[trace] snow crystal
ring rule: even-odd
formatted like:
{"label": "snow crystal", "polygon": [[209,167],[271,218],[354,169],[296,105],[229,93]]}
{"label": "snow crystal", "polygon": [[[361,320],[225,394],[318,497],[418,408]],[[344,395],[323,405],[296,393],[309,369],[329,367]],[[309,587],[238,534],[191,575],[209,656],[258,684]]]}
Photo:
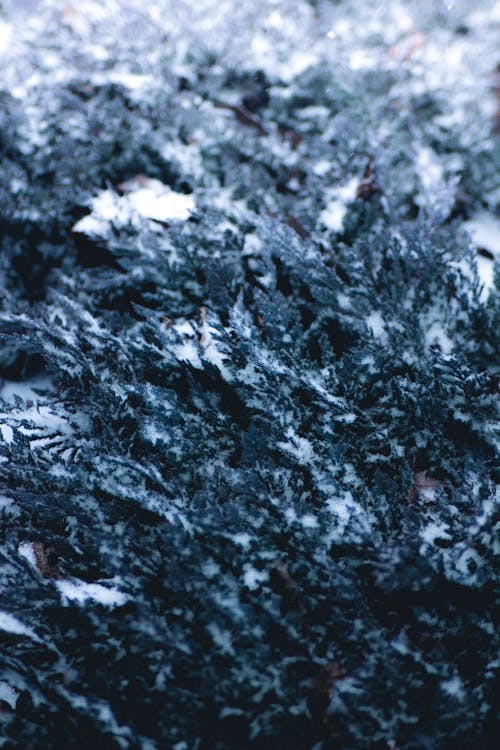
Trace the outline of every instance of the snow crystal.
{"label": "snow crystal", "polygon": [[108,606],[122,606],[127,602],[128,596],[114,587],[107,587],[98,583],[90,584],[78,579],[56,581],[56,586],[59,590],[63,598],[82,604],[90,599],[101,604]]}

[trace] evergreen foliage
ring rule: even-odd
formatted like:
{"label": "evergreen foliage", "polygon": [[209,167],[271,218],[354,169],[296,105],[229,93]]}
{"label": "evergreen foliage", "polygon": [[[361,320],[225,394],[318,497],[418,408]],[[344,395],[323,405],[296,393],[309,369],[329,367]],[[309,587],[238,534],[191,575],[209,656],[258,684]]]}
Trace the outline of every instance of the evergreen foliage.
{"label": "evergreen foliage", "polygon": [[[487,750],[495,746],[498,639],[494,622],[498,592],[498,365],[500,314],[498,265],[493,288],[487,291],[478,274],[477,249],[462,225],[476,210],[498,211],[498,149],[480,103],[472,97],[464,120],[453,118],[457,105],[446,86],[421,90],[410,60],[383,69],[335,67],[323,56],[290,77],[241,61],[239,69],[220,51],[190,45],[157,56],[158,84],[138,95],[122,84],[75,72],[60,84],[51,77],[19,99],[5,90],[0,118],[2,238],[1,364],[3,377],[22,380],[33,374],[40,388],[31,401],[1,393],[0,506],[2,573],[0,592],[0,683],[17,692],[15,708],[2,701],[2,747],[35,750],[96,747],[156,750],[386,750]],[[159,183],[169,196],[171,213],[157,217]],[[143,212],[136,196],[149,189],[149,207]]]}

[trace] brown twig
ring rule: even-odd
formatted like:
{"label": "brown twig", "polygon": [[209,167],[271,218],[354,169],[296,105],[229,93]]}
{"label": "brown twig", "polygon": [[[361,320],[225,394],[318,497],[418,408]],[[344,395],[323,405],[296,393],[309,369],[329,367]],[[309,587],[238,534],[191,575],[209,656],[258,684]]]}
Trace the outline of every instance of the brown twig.
{"label": "brown twig", "polygon": [[260,118],[252,113],[243,105],[235,105],[219,101],[215,101],[215,107],[231,111],[236,117],[237,121],[246,126],[255,128],[260,135],[266,135],[267,132]]}

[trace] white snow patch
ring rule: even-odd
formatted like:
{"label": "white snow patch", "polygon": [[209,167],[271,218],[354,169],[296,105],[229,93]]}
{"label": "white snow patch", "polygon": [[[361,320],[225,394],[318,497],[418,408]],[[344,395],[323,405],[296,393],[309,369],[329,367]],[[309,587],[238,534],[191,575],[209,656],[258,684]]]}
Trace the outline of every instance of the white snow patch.
{"label": "white snow patch", "polygon": [[319,524],[317,517],[312,514],[306,514],[299,520],[304,528],[318,528]]}
{"label": "white snow patch", "polygon": [[210,623],[207,627],[208,631],[209,631],[216,646],[220,648],[223,653],[232,654],[234,653],[232,642],[232,636],[229,630],[220,628],[216,623]]}
{"label": "white snow patch", "polygon": [[432,503],[436,502],[436,487],[432,486],[424,487],[419,488],[418,493],[423,502],[428,503]]}
{"label": "white snow patch", "polygon": [[351,491],[346,491],[343,497],[338,497],[332,498],[327,501],[327,509],[336,517],[337,523],[337,527],[335,530],[335,536],[342,535],[351,521],[355,521],[362,526],[364,530],[368,532],[371,528],[371,524],[369,515],[358,502],[354,500]]}
{"label": "white snow patch", "polygon": [[259,254],[262,247],[262,239],[254,232],[246,234],[242,251],[242,256],[246,256],[255,254]]}
{"label": "white snow patch", "polygon": [[107,587],[101,584],[97,583],[90,584],[78,579],[56,581],[56,586],[63,598],[83,604],[90,599],[106,606],[123,606],[127,601],[129,597],[125,594],[114,587]]}
{"label": "white snow patch", "polygon": [[153,422],[149,421],[143,426],[142,432],[146,439],[150,441],[154,446],[158,443],[166,442],[166,437],[165,433],[158,430]]}
{"label": "white snow patch", "polygon": [[370,314],[366,320],[367,326],[371,331],[373,336],[382,340],[383,341],[387,339],[387,333],[385,328],[385,324],[384,320],[380,311],[375,311]]}
{"label": "white snow patch", "polygon": [[0,511],[13,505],[14,503],[13,499],[3,495],[0,495]]}
{"label": "white snow patch", "polygon": [[438,344],[442,352],[446,355],[450,354],[454,346],[453,341],[449,338],[445,332],[442,324],[438,321],[434,321],[426,331],[425,336],[426,345],[429,347],[433,345]]}
{"label": "white snow patch", "polygon": [[179,360],[189,362],[194,367],[198,369],[202,369],[202,365],[195,342],[191,341],[186,341],[174,347],[174,353]]}
{"label": "white snow patch", "polygon": [[0,700],[8,704],[13,710],[15,709],[19,693],[6,682],[2,680],[0,682]]}
{"label": "white snow patch", "polygon": [[235,534],[229,535],[233,542],[241,546],[245,549],[249,547],[253,537],[249,534],[245,532],[240,532]]}
{"label": "white snow patch", "polygon": [[[33,406],[23,411],[15,413],[15,418],[20,421],[23,420],[30,421],[40,427],[47,427],[56,430],[65,430],[71,433],[71,429],[65,418],[58,415],[51,411],[51,407],[47,405],[41,405],[37,407]],[[30,430],[27,428],[20,427],[19,430],[25,434],[30,434]]]}
{"label": "white snow patch", "polygon": [[488,298],[490,289],[494,288],[494,263],[491,259],[478,254],[477,259],[477,264],[478,274],[483,286],[480,296],[480,299],[484,302]]}
{"label": "white snow patch", "polygon": [[332,164],[330,161],[322,159],[324,160],[320,160],[313,165],[312,170],[317,176],[323,176],[327,174],[332,168]]}
{"label": "white snow patch", "polygon": [[320,219],[327,228],[333,231],[338,232],[342,230],[343,222],[348,206],[355,198],[360,181],[358,177],[352,177],[346,184],[341,187],[333,188],[327,192],[327,203],[325,208],[320,212]]}
{"label": "white snow patch", "polygon": [[265,571],[260,571],[255,568],[250,564],[246,564],[244,567],[244,573],[243,577],[244,583],[251,591],[255,590],[264,582],[268,580],[268,573]]}
{"label": "white snow patch", "polygon": [[[30,449],[40,449],[47,445],[55,445],[63,442],[73,434],[73,428],[67,419],[53,413],[50,406],[35,402],[31,405],[26,401],[27,408],[13,410],[9,412],[0,412],[0,419],[8,418],[18,432],[31,438],[30,443]],[[10,437],[10,433],[3,436]]]}
{"label": "white snow patch", "polygon": [[422,206],[431,204],[435,202],[436,196],[443,188],[444,184],[443,169],[437,154],[429,146],[420,146],[417,151],[416,156],[416,170],[419,177],[422,189],[417,197],[417,203]]}
{"label": "white snow patch", "polygon": [[220,571],[220,566],[211,559],[203,564],[202,569],[203,574],[208,578],[212,578],[218,575]]}
{"label": "white snow patch", "polygon": [[130,204],[138,213],[147,218],[158,221],[166,221],[173,220],[184,221],[188,219],[194,210],[195,205],[193,196],[174,192],[157,180],[149,181],[156,184],[138,190],[130,195]]}
{"label": "white snow patch", "polygon": [[151,75],[131,73],[130,71],[124,70],[121,71],[113,70],[110,75],[108,72],[105,76],[94,75],[93,80],[96,83],[104,82],[102,83],[114,82],[124,86],[133,91],[150,88],[155,81]]}
{"label": "white snow patch", "polygon": [[162,148],[162,156],[169,161],[173,159],[180,163],[183,173],[190,174],[199,177],[203,174],[203,162],[199,144],[195,142],[184,144],[177,141],[165,144]]}
{"label": "white snow patch", "polygon": [[486,249],[491,252],[494,256],[500,258],[500,220],[495,217],[487,211],[479,211],[468,221],[464,223],[464,227],[469,233],[474,243],[478,246]]}
{"label": "white snow patch", "polygon": [[24,635],[36,639],[36,636],[33,631],[14,616],[4,611],[0,611],[0,629],[7,632],[18,635]]}
{"label": "white snow patch", "polygon": [[294,429],[291,426],[287,428],[285,435],[288,439],[288,441],[278,442],[277,446],[291,455],[299,461],[303,463],[310,463],[314,457],[314,450],[310,441],[297,435]]}
{"label": "white snow patch", "polygon": [[122,200],[123,197],[120,196],[113,190],[109,188],[98,193],[91,201],[91,207],[94,218],[100,221],[112,222],[122,224],[126,224],[130,217],[130,208],[127,200]]}
{"label": "white snow patch", "polygon": [[143,176],[138,176],[124,183],[120,187],[125,194],[121,195],[109,188],[98,193],[90,202],[91,214],[84,217],[73,226],[73,232],[101,236],[107,232],[112,225],[120,227],[142,218],[158,222],[181,221],[187,220],[195,209],[195,203],[194,196],[175,192],[161,181]]}
{"label": "white snow patch", "polygon": [[193,326],[191,321],[185,320],[183,321],[179,321],[172,325],[172,329],[177,331],[180,335],[194,336],[194,331]]}
{"label": "white snow patch", "polygon": [[356,414],[355,414],[351,412],[351,413],[342,414],[337,417],[335,417],[335,421],[340,422],[346,424],[351,424],[357,420]]}
{"label": "white snow patch", "polygon": [[22,557],[27,560],[32,567],[36,569],[37,567],[36,558],[32,542],[22,542],[18,547],[18,554]]}
{"label": "white snow patch", "polygon": [[350,309],[352,308],[352,304],[351,300],[348,296],[343,293],[339,292],[341,293],[338,293],[337,298],[338,303],[342,308],[346,309]]}
{"label": "white snow patch", "polygon": [[352,70],[360,70],[364,68],[371,68],[375,66],[380,58],[380,54],[379,50],[373,49],[358,48],[351,51],[348,57],[349,63]]}
{"label": "white snow patch", "polygon": [[35,388],[43,390],[47,390],[51,389],[52,384],[50,379],[45,376],[37,376],[25,382],[11,381],[5,380],[0,390],[0,398],[9,402],[13,402],[15,397],[18,397],[25,401],[29,401],[36,402],[40,400],[40,396],[33,389]]}
{"label": "white snow patch", "polygon": [[447,680],[441,681],[440,686],[444,692],[460,701],[464,699],[465,694],[463,684],[461,679],[458,675],[454,675],[453,677]]}
{"label": "white snow patch", "polygon": [[218,341],[213,335],[216,331],[210,323],[210,321],[206,319],[203,323],[201,333],[201,335],[203,358],[218,368],[225,380],[230,381],[232,378],[231,374],[225,365],[223,360],[227,360],[227,355],[218,349]]}
{"label": "white snow patch", "polygon": [[271,273],[267,273],[269,274],[262,275],[258,277],[259,281],[265,288],[269,288],[272,284],[273,280],[273,276]]}
{"label": "white snow patch", "polygon": [[72,232],[86,235],[90,237],[101,237],[105,236],[109,228],[109,223],[105,219],[97,217],[93,213],[85,216],[74,225],[72,229]]}
{"label": "white snow patch", "polygon": [[[479,211],[468,221],[464,223],[464,227],[469,233],[474,244],[478,247],[486,250],[493,254],[495,260],[500,262],[500,220],[495,217],[487,211]],[[479,254],[477,256],[477,268],[480,279],[483,285],[483,289],[480,296],[482,301],[486,301],[489,295],[490,290],[494,287],[494,260]]]}
{"label": "white snow patch", "polygon": [[352,527],[359,534],[363,535],[370,534],[372,530],[373,520],[371,514],[354,499],[351,492],[347,491],[340,497],[331,497],[325,505],[335,519],[336,523],[332,529],[330,535],[332,541],[341,539],[348,527]]}
{"label": "white snow patch", "polygon": [[12,24],[2,21],[0,21],[0,56],[9,48],[11,42],[13,29],[12,28]]}
{"label": "white snow patch", "polygon": [[449,528],[449,524],[445,523],[441,523],[431,522],[422,530],[421,535],[425,543],[432,546],[437,538],[449,540],[451,539],[450,533],[449,535],[446,530]]}
{"label": "white snow patch", "polygon": [[2,439],[7,443],[10,444],[13,442],[14,436],[13,430],[9,425],[5,424],[0,424],[0,430],[2,435]]}
{"label": "white snow patch", "polygon": [[[462,575],[474,578],[477,570],[482,564],[481,558],[475,550],[471,548],[466,548],[459,557],[456,563],[456,568]],[[472,566],[472,571],[470,566]]]}
{"label": "white snow patch", "polygon": [[316,54],[298,49],[294,52],[290,53],[286,59],[282,59],[277,50],[276,44],[270,35],[258,31],[253,37],[250,44],[250,48],[260,67],[276,76],[279,76],[283,81],[288,82],[312,65],[316,63],[318,58]]}

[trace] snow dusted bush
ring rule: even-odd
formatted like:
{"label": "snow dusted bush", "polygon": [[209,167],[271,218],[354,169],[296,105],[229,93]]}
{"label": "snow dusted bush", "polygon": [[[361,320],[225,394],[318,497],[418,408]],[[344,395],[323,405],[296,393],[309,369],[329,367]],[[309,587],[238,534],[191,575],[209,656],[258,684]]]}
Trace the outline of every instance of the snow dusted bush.
{"label": "snow dusted bush", "polygon": [[[0,120],[2,253],[0,450],[2,585],[0,589],[0,703],[4,748],[128,748],[188,750],[333,750],[493,748],[498,660],[494,616],[498,587],[498,424],[499,277],[494,268],[498,165],[489,74],[494,66],[491,4],[447,10],[434,2],[409,11],[397,3],[305,3],[249,7],[157,3],[147,13],[131,2],[101,8],[91,1],[62,11],[48,2],[36,18],[5,3],[5,79]],[[228,31],[231,17],[242,32],[237,40]],[[486,242],[474,243],[487,222]]]}

